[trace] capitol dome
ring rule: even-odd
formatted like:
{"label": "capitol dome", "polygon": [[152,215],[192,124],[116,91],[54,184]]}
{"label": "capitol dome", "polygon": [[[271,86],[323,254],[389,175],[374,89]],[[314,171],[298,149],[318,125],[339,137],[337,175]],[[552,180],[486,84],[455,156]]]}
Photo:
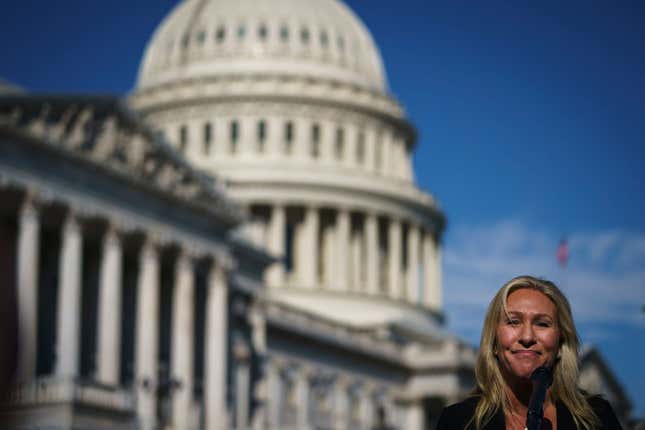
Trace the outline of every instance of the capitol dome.
{"label": "capitol dome", "polygon": [[445,218],[433,196],[416,186],[412,161],[417,135],[398,102],[387,92],[381,57],[367,29],[348,7],[338,0],[182,0],[162,23],[146,49],[137,86],[129,101],[193,166],[225,180],[231,196],[248,211],[251,221],[245,233],[281,260],[267,271],[265,280],[271,299],[350,325],[362,327],[397,325],[416,331],[436,332],[442,310],[440,251]]}
{"label": "capitol dome", "polygon": [[187,0],[180,3],[158,28],[148,46],[140,72],[138,87],[142,89],[182,80],[215,78],[230,75],[270,75],[287,78],[292,77],[318,79],[355,86],[378,92],[386,92],[386,83],[380,55],[368,31],[358,17],[338,0],[319,0],[315,2],[296,0]]}

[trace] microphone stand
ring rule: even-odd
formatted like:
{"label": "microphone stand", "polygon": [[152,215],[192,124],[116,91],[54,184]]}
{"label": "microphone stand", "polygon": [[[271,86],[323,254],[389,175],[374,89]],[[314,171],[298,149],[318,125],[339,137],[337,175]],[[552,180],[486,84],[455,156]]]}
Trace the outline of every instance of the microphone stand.
{"label": "microphone stand", "polygon": [[533,388],[529,404],[526,422],[526,430],[540,430],[543,417],[543,405],[545,398],[547,389],[552,383],[552,373],[549,368],[541,366],[534,370],[530,378],[532,382]]}

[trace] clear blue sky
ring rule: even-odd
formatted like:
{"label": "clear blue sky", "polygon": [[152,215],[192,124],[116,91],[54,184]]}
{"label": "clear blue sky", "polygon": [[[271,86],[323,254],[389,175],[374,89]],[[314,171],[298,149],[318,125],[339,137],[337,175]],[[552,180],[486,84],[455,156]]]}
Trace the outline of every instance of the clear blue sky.
{"label": "clear blue sky", "polygon": [[[596,344],[632,398],[637,413],[645,417],[645,314],[640,309],[645,303],[645,201],[643,197],[645,146],[645,2],[546,1],[528,5],[496,0],[486,2],[411,0],[352,0],[348,2],[369,27],[384,57],[391,91],[404,106],[420,134],[415,162],[417,182],[440,200],[449,220],[444,240],[444,290],[449,327],[476,345],[484,309],[496,289],[510,277],[523,272],[550,277],[561,283],[572,302],[583,341]],[[142,51],[157,24],[177,2],[172,0],[42,2],[27,0],[2,6],[0,77],[33,91],[127,93],[133,88]],[[570,242],[571,259],[565,270],[556,265],[554,256],[558,241],[565,234]]]}

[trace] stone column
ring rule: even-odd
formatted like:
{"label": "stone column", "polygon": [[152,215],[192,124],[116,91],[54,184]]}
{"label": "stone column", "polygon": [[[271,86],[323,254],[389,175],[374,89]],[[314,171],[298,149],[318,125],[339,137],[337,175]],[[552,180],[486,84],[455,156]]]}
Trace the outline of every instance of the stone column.
{"label": "stone column", "polygon": [[[276,257],[284,258],[285,254],[285,234],[286,222],[285,207],[279,204],[275,204],[272,209],[268,232],[268,240],[267,247],[270,253]],[[268,286],[272,288],[284,286],[285,282],[284,271],[285,273],[285,267],[283,262],[275,262],[266,270],[266,281]]]}
{"label": "stone column", "polygon": [[236,394],[235,398],[236,414],[236,429],[245,430],[249,429],[249,413],[250,407],[249,403],[250,383],[250,351],[247,345],[241,342],[236,344],[234,349],[235,361],[235,380]]}
{"label": "stone column", "polygon": [[364,290],[365,288],[364,268],[363,241],[361,232],[356,231],[352,236],[351,241],[351,257],[352,261],[351,266],[351,278],[349,288],[354,291]]}
{"label": "stone column", "polygon": [[113,227],[109,226],[103,238],[103,249],[100,272],[98,313],[97,346],[97,380],[103,384],[115,386],[119,384],[120,371],[121,323],[122,252],[121,239]]}
{"label": "stone column", "polygon": [[175,428],[180,429],[188,428],[190,421],[193,396],[193,369],[194,339],[193,315],[194,303],[194,274],[193,263],[188,255],[182,250],[177,258],[175,272],[175,281],[173,293],[172,331],[171,372],[172,377],[180,383],[178,389],[172,395],[172,421]]}
{"label": "stone column", "polygon": [[337,127],[333,121],[320,121],[320,130],[321,134],[320,147],[320,158],[322,163],[327,165],[335,163],[335,157],[336,133]]}
{"label": "stone column", "polygon": [[220,263],[215,262],[209,274],[206,308],[205,353],[204,392],[205,430],[223,430],[228,428],[226,402],[226,391],[227,383],[226,379],[228,350],[228,290],[225,270]]}
{"label": "stone column", "polygon": [[410,302],[416,304],[421,304],[419,298],[419,229],[416,225],[410,224],[408,229],[407,246],[408,247],[407,254],[407,290],[404,298]]}
{"label": "stone column", "polygon": [[357,156],[356,158],[357,151],[358,139],[359,131],[355,124],[348,121],[345,125],[345,156],[341,162],[342,166],[353,167],[358,166]]}
{"label": "stone column", "polygon": [[293,121],[294,127],[293,155],[296,159],[301,161],[310,159],[310,150],[312,142],[311,137],[311,130],[312,122],[306,118],[297,118]]}
{"label": "stone column", "polygon": [[393,137],[390,129],[384,129],[381,136],[382,153],[381,154],[381,167],[380,172],[385,176],[391,176],[392,174],[393,153],[392,148],[393,144],[392,139]]}
{"label": "stone column", "polygon": [[139,428],[143,430],[152,430],[156,428],[156,414],[157,398],[156,393],[158,378],[158,361],[159,301],[159,290],[160,286],[159,277],[160,268],[159,251],[156,246],[147,239],[140,250],[137,306],[136,345],[137,414],[139,422]]}
{"label": "stone column", "polygon": [[334,389],[334,421],[333,428],[336,430],[347,430],[349,426],[349,416],[348,387],[348,383],[347,379],[343,377],[339,377],[336,381]]}
{"label": "stone column", "polygon": [[372,173],[376,171],[376,155],[378,142],[376,130],[372,127],[367,127],[365,131],[365,167],[368,172]]}
{"label": "stone column", "polygon": [[407,406],[406,417],[406,423],[405,430],[422,430],[425,428],[424,423],[424,413],[423,406],[421,401],[414,401]]}
{"label": "stone column", "polygon": [[79,371],[80,345],[81,290],[82,274],[82,232],[78,221],[73,214],[68,214],[63,222],[61,238],[61,245],[59,273],[57,343],[56,368],[56,376],[64,378],[73,378],[77,376]]}
{"label": "stone column", "polygon": [[259,374],[254,387],[253,398],[255,409],[253,414],[252,427],[255,430],[262,430],[267,428],[268,416],[268,385],[267,374],[268,370],[267,365],[267,345],[266,322],[265,314],[259,303],[255,303],[251,308],[248,317],[248,321],[251,327],[252,333],[252,347],[256,354],[257,358],[257,370]]}
{"label": "stone column", "polygon": [[322,248],[323,274],[322,285],[326,288],[333,290],[338,289],[336,273],[337,275],[337,251],[336,247],[337,239],[337,232],[334,225],[327,225],[323,228],[322,235]]}
{"label": "stone column", "polygon": [[372,391],[369,387],[365,387],[363,391],[360,396],[360,407],[361,429],[364,430],[371,430],[374,423],[374,407],[373,400]]}
{"label": "stone column", "polygon": [[366,257],[366,273],[367,293],[373,295],[377,295],[379,291],[379,276],[380,270],[378,261],[379,249],[379,238],[378,219],[376,214],[372,213],[367,213],[365,221]]}
{"label": "stone column", "polygon": [[283,395],[280,378],[280,369],[278,364],[274,361],[269,361],[267,365],[267,382],[269,395],[267,399],[268,403],[268,428],[271,430],[276,430],[280,429],[281,422],[280,421],[280,412],[282,408]]}
{"label": "stone column", "polygon": [[17,382],[30,382],[36,377],[37,349],[38,303],[39,251],[40,247],[40,227],[39,214],[31,198],[27,197],[23,203],[19,213],[17,248],[17,283],[20,353],[18,362],[17,377]]}
{"label": "stone column", "polygon": [[239,139],[239,154],[240,158],[248,159],[254,157],[256,150],[255,140],[256,134],[256,129],[255,128],[256,124],[255,117],[245,115],[239,117],[238,123]]}
{"label": "stone column", "polygon": [[229,132],[230,122],[230,118],[224,117],[222,116],[212,123],[213,127],[212,133],[213,137],[211,147],[212,156],[214,160],[220,160],[224,157],[228,157],[230,145]]}
{"label": "stone column", "polygon": [[282,157],[285,141],[284,131],[285,125],[279,116],[268,116],[266,122],[268,128],[266,144],[267,157],[273,160],[278,159],[282,159]]}
{"label": "stone column", "polygon": [[306,430],[310,428],[309,417],[309,413],[310,377],[310,370],[304,367],[299,370],[296,378],[296,387],[297,407],[296,428],[299,430]]}
{"label": "stone column", "polygon": [[304,236],[299,250],[301,254],[298,260],[300,267],[299,273],[301,274],[300,278],[301,284],[304,288],[313,289],[318,286],[318,263],[319,243],[318,239],[319,223],[319,217],[318,208],[313,206],[306,207],[305,216],[301,232]]}
{"label": "stone column", "polygon": [[438,253],[437,244],[431,232],[426,231],[424,235],[423,249],[424,253],[423,259],[424,269],[424,305],[432,309],[438,309],[441,307],[440,274],[439,272],[440,268],[438,263],[440,259]]}
{"label": "stone column", "polygon": [[336,279],[334,284],[339,291],[348,291],[348,263],[349,255],[348,251],[350,247],[350,235],[351,221],[350,212],[344,208],[340,208],[337,214],[336,227]]}
{"label": "stone column", "polygon": [[389,271],[388,278],[388,292],[390,297],[394,299],[401,299],[403,296],[402,292],[401,271],[401,239],[402,233],[401,224],[398,219],[391,218],[390,220],[388,234],[388,267]]}

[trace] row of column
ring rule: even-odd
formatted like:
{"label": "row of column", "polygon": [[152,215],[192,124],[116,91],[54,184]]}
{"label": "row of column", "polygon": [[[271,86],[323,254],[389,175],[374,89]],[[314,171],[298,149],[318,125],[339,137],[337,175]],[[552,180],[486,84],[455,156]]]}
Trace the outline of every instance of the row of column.
{"label": "row of column", "polygon": [[[211,120],[195,119],[173,125],[164,125],[165,133],[168,138],[182,148],[188,159],[198,164],[210,161],[209,158],[215,159],[240,158],[245,160],[256,159],[274,159],[315,160],[324,165],[333,165],[346,168],[354,168],[392,178],[403,180],[412,180],[411,155],[404,137],[388,129],[378,130],[372,127],[362,127],[349,123],[340,125],[332,120],[322,120],[315,122],[304,117],[286,121],[283,117],[267,116],[218,117],[216,121]],[[318,133],[313,133],[314,126],[318,129]]]}
{"label": "row of column", "polygon": [[[268,269],[266,279],[269,287],[280,287],[291,283],[303,288],[324,288],[337,291],[362,291],[371,295],[384,294],[393,299],[422,305],[438,310],[442,304],[440,281],[441,256],[438,244],[433,233],[413,224],[407,224],[405,241],[402,221],[392,218],[387,219],[387,247],[383,250],[381,244],[386,241],[380,237],[379,218],[374,212],[363,215],[362,227],[352,228],[352,215],[348,209],[337,209],[333,225],[321,230],[320,210],[314,206],[305,207],[303,220],[295,226],[293,238],[288,238],[286,232],[287,225],[286,206],[274,205],[271,209],[264,236],[268,250],[274,255],[285,256],[288,239],[293,240],[294,264],[292,276],[289,280],[284,264],[276,263]],[[406,245],[407,264],[403,265],[404,241]],[[385,266],[388,272],[383,272]]]}
{"label": "row of column", "polygon": [[[158,369],[160,277],[160,247],[148,239],[141,246],[139,257],[138,289],[135,343],[137,413],[142,429],[153,429],[156,425]],[[80,374],[82,269],[83,265],[83,236],[80,219],[69,210],[62,223],[59,259],[59,280],[58,284],[56,358],[54,376],[64,380],[74,380]],[[36,377],[38,327],[39,249],[41,222],[37,207],[31,199],[27,198],[19,211],[17,249],[17,284],[19,309],[20,353],[18,376],[20,382],[34,381]],[[106,385],[118,387],[120,373],[122,268],[123,254],[122,237],[116,229],[109,227],[103,237],[99,279],[96,353],[97,361],[95,380]],[[224,267],[214,260],[208,273],[206,310],[204,405],[207,429],[225,429],[226,402],[227,324],[227,282]],[[193,337],[194,268],[191,258],[185,251],[180,251],[176,264],[172,319],[172,377],[182,383],[173,397],[173,424],[178,428],[187,428],[193,400]]]}
{"label": "row of column", "polygon": [[[337,430],[362,429],[371,429],[377,422],[377,408],[381,408],[391,413],[391,405],[387,404],[392,399],[386,399],[383,395],[378,401],[376,387],[364,381],[352,381],[349,377],[322,375],[311,367],[304,365],[284,365],[270,361],[267,372],[269,394],[268,429],[294,428],[304,430],[321,427]],[[315,395],[318,390],[324,391],[324,399]],[[385,413],[385,420],[393,420]]]}

